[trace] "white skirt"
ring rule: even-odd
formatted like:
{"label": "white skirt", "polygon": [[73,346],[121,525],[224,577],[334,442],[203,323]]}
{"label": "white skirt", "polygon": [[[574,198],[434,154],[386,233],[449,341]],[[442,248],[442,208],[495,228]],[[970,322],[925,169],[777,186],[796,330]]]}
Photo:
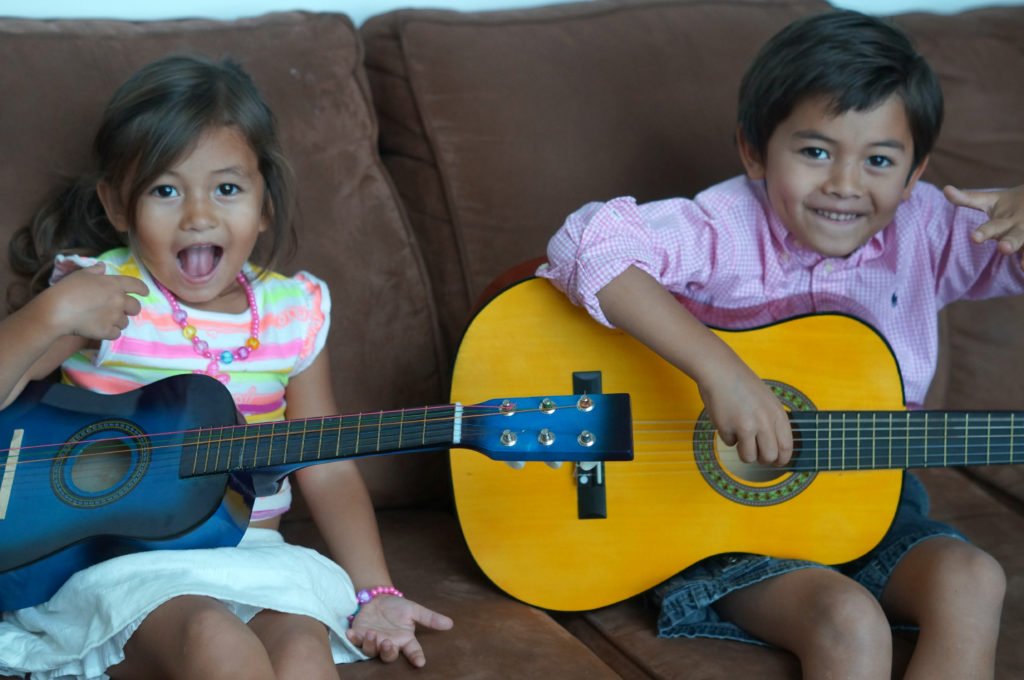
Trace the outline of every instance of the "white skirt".
{"label": "white skirt", "polygon": [[327,625],[335,663],[346,663],[367,658],[346,638],[347,616],[356,610],[355,594],[350,578],[336,563],[311,549],[287,544],[276,530],[249,528],[237,547],[143,552],[108,560],[74,574],[49,601],[36,606],[4,613],[0,626],[0,674],[19,676],[31,672],[33,680],[78,679],[82,680],[107,679],[106,669],[124,660],[123,646],[149,613],[171,598],[182,595],[203,595],[218,599],[245,623],[263,609],[310,616]]}

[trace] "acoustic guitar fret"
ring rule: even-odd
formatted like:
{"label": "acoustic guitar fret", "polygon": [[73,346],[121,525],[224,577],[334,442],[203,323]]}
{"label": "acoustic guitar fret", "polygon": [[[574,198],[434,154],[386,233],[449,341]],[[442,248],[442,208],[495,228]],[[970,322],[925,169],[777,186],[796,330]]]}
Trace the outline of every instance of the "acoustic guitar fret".
{"label": "acoustic guitar fret", "polygon": [[892,435],[892,413],[889,413],[888,441],[888,467],[892,469],[892,444],[893,440]]}
{"label": "acoustic guitar fret", "polygon": [[855,450],[857,454],[858,468],[859,470],[861,467],[860,459],[861,443],[860,415],[858,412],[857,417],[857,421],[855,429],[856,439],[856,443]]}
{"label": "acoustic guitar fret", "polygon": [[943,465],[948,466],[948,413],[944,413],[943,424]]}
{"label": "acoustic guitar fret", "polygon": [[[910,467],[910,413],[908,410],[907,412],[904,426],[905,430],[903,433],[903,467]],[[926,457],[921,457],[925,460],[921,461],[927,465],[928,461]]]}
{"label": "acoustic guitar fret", "polygon": [[879,415],[871,413],[871,468],[877,468],[879,464],[874,455],[876,452],[878,440],[874,435],[874,426],[876,426],[876,417]]}
{"label": "acoustic guitar fret", "polygon": [[[824,470],[891,469],[1010,464],[1017,462],[1018,428],[1017,412],[942,412],[938,418],[936,412],[885,411],[859,412],[824,411],[793,418],[803,458],[797,457],[793,469]],[[886,447],[880,457],[879,445]]]}
{"label": "acoustic guitar fret", "polygon": [[970,435],[971,431],[971,414],[964,414],[964,463],[966,466],[967,462],[968,446],[971,439]]}
{"label": "acoustic guitar fret", "polygon": [[992,431],[991,424],[992,413],[987,414],[987,419],[988,425],[986,435],[986,464],[990,464],[991,460],[991,436]]}

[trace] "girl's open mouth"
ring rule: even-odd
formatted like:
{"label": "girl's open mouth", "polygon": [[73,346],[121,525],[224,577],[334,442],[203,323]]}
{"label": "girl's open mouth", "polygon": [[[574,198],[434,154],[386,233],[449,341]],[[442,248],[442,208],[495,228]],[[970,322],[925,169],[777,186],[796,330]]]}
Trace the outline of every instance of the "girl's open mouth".
{"label": "girl's open mouth", "polygon": [[223,253],[223,247],[210,244],[202,244],[188,247],[178,252],[177,257],[180,270],[188,279],[201,280],[207,278],[215,271]]}

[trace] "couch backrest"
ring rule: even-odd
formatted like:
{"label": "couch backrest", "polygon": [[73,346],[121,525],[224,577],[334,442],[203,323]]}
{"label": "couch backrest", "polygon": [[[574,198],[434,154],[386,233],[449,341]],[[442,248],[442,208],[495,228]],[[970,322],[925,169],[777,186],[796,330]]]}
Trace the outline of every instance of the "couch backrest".
{"label": "couch backrest", "polygon": [[[435,309],[421,256],[392,185],[376,154],[377,128],[362,67],[362,46],[350,19],[340,14],[281,13],[231,22],[204,20],[141,22],[0,20],[0,156],[0,242],[6,243],[15,228],[24,223],[62,177],[76,176],[88,167],[90,145],[103,108],[116,86],[141,65],[168,53],[182,51],[234,57],[251,73],[278,118],[283,146],[296,171],[301,213],[298,256],[281,268],[287,272],[305,268],[329,282],[334,302],[329,346],[339,406],[347,412],[446,402]],[[366,460],[363,466],[377,504],[396,504],[438,495],[445,487],[444,456],[440,455]],[[0,285],[6,287],[12,278],[8,267],[0,265]]]}
{"label": "couch backrest", "polygon": [[[493,278],[512,265],[544,254],[546,242],[568,213],[588,201],[628,194],[647,200],[693,192],[742,171],[733,143],[736,93],[743,70],[766,38],[799,15],[828,7],[823,1],[606,2],[601,0],[512,11],[464,13],[405,9],[369,19],[361,29],[367,47],[367,71],[381,121],[381,154],[402,195],[427,258],[448,350],[456,346],[472,306]],[[454,260],[459,266],[440,266]]]}
{"label": "couch backrest", "polygon": [[[910,14],[893,17],[912,37],[940,77],[945,95],[946,117],[943,129],[924,178],[941,186],[948,183],[966,187],[988,187],[1024,184],[1024,127],[1020,113],[1024,104],[1024,87],[1006,75],[1024,72],[1024,6],[981,9],[954,15]],[[941,317],[943,341],[940,363],[928,400],[929,406],[968,409],[1024,408],[1024,366],[1019,359],[1024,340],[1024,296],[977,302],[958,302],[946,308]]]}
{"label": "couch backrest", "polygon": [[[626,194],[645,200],[690,194],[742,171],[733,142],[738,84],[749,62],[764,41],[797,16],[829,10],[829,4],[812,0],[784,2],[750,0],[598,1],[514,11],[463,13],[404,9],[372,18],[363,25],[367,70],[381,125],[381,153],[405,202],[427,258],[448,352],[454,351],[474,304],[492,279],[519,262],[544,255],[546,242],[568,214],[586,202]],[[896,17],[937,71],[945,89],[948,117],[925,179],[974,187],[1022,183],[1024,90],[1012,74],[1024,73],[1024,6],[978,10],[956,15],[909,14]],[[971,310],[956,304],[942,320],[947,331],[941,371],[930,403],[955,405],[981,392],[1024,405],[1024,376],[990,385],[992,352],[1014,364],[1024,337],[1024,302],[1002,299]]]}

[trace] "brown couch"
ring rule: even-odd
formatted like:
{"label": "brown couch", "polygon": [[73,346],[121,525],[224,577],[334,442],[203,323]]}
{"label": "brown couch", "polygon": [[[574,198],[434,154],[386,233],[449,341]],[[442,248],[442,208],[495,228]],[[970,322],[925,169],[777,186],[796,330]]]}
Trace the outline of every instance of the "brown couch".
{"label": "brown couch", "polygon": [[[197,20],[152,22],[0,20],[0,205],[4,241],[61,178],[87,167],[90,136],[110,91],[134,68],[170,50],[236,56],[258,80],[280,121],[284,144],[298,175],[301,201],[300,248],[289,268],[308,268],[327,279],[335,298],[331,350],[340,407],[353,411],[447,402],[450,372],[462,331],[490,281],[510,267],[543,255],[545,243],[567,213],[586,201],[630,193],[642,199],[688,194],[741,171],[731,138],[738,77],[760,43],[792,18],[828,7],[820,1],[594,2],[486,14],[406,10],[374,17],[357,31],[343,14],[283,13],[233,22]],[[653,636],[655,614],[641,597],[590,612],[545,612],[512,599],[490,584],[465,547],[450,499],[446,454],[441,453],[362,461],[379,513],[386,550],[396,583],[413,597],[454,617],[454,631],[421,635],[429,663],[422,669],[374,661],[340,669],[347,678],[798,678],[794,657],[780,651],[720,641],[662,640]],[[1019,122],[1024,96],[1013,75],[1024,72],[1024,7],[939,16],[916,14],[897,17],[940,72],[948,100],[947,122],[927,178],[972,187],[1021,183],[1024,131]],[[1000,560],[1010,578],[999,655],[998,678],[1024,677],[1024,650],[1015,644],[1024,632],[1024,481],[1019,467],[929,470],[919,473],[933,494],[934,515],[953,523]],[[943,359],[930,399],[935,408],[1021,408],[1024,403],[1024,379],[1015,352],[1024,336],[1021,299],[956,304],[943,314]],[[295,542],[323,546],[300,506],[286,521],[285,532]],[[14,280],[7,267],[0,269],[0,286]]]}

